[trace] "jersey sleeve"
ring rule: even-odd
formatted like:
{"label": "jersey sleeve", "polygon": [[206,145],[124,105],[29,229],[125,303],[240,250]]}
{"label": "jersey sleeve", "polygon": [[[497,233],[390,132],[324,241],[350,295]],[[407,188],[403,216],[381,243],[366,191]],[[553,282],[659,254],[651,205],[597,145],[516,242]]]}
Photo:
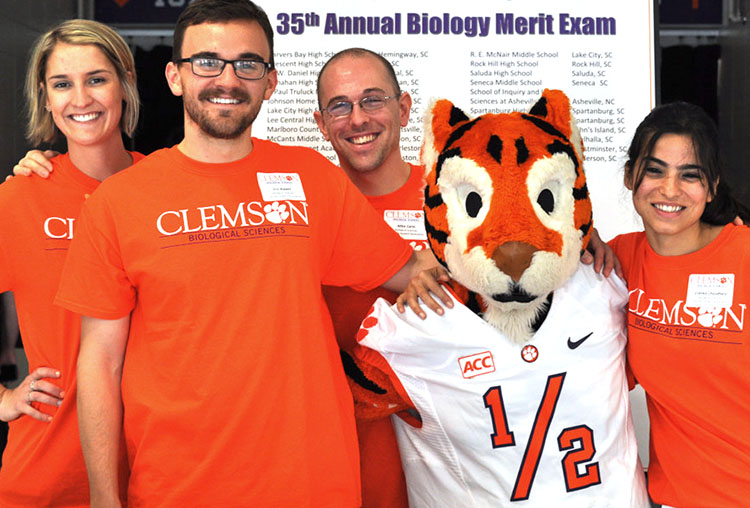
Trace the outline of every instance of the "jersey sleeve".
{"label": "jersey sleeve", "polygon": [[384,355],[388,342],[399,342],[399,333],[398,318],[394,316],[391,306],[385,299],[379,298],[372,307],[361,325],[356,337],[358,344],[353,348],[351,355],[358,371],[364,379],[363,385],[375,384],[384,391],[372,390],[364,396],[355,390],[351,379],[358,380],[347,371],[355,398],[355,405],[359,407],[367,405],[381,407],[386,406],[391,410],[386,413],[391,414],[415,408],[407,391]]}
{"label": "jersey sleeve", "polygon": [[[382,418],[397,413],[403,413],[414,409],[414,405],[398,377],[392,369],[385,358],[378,352],[365,346],[358,345],[352,350],[351,357],[352,365],[345,368],[354,400],[356,418],[361,421],[368,421]],[[409,413],[403,414],[408,418]]]}
{"label": "jersey sleeve", "polygon": [[[624,279],[626,283],[629,277],[629,270],[632,262],[633,252],[633,234],[626,234],[615,237],[607,243],[612,249],[620,262],[623,268]],[[626,377],[629,390],[633,390],[638,383],[632,371],[628,362],[626,360]],[[627,326],[624,331],[627,333]]]}
{"label": "jersey sleeve", "polygon": [[55,304],[82,315],[103,319],[116,319],[127,315],[135,305],[135,289],[128,278],[124,268],[118,244],[115,223],[105,197],[99,192],[95,192],[86,202],[78,219],[70,247],[63,270]]}
{"label": "jersey sleeve", "polygon": [[350,286],[359,291],[368,291],[383,284],[400,270],[412,255],[412,249],[402,238],[385,223],[366,199],[346,177],[341,175],[347,181],[343,183],[344,192],[337,229],[333,241],[333,247],[323,273],[323,284],[334,286]]}

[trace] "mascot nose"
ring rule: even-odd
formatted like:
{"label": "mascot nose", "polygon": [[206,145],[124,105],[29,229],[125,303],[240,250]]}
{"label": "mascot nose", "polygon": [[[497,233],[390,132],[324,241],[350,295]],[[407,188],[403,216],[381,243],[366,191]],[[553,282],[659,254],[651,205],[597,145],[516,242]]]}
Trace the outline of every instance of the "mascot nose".
{"label": "mascot nose", "polygon": [[514,282],[518,282],[525,271],[531,264],[533,254],[539,249],[529,244],[522,242],[513,241],[507,242],[497,247],[493,253],[493,260],[497,267],[504,273],[511,277]]}

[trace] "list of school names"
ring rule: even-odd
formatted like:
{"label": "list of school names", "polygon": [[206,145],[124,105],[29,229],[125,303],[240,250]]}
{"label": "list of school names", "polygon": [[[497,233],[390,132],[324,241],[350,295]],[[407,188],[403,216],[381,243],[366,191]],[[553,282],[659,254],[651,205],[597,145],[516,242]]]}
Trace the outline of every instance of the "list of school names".
{"label": "list of school names", "polygon": [[318,72],[332,54],[320,51],[298,52],[279,53],[274,57],[278,76],[278,84],[271,98],[267,103],[265,111],[267,118],[267,139],[286,145],[301,145],[311,147],[330,157],[326,152],[332,152],[330,145],[326,143],[315,122],[313,114],[317,107],[316,83]]}
{"label": "list of school names", "polygon": [[470,52],[468,85],[470,89],[469,116],[475,116],[490,112],[508,112],[528,109],[547,87],[562,89],[569,97],[574,115],[583,138],[588,162],[615,162],[625,153],[628,134],[625,127],[626,108],[618,106],[611,80],[614,76],[615,57],[612,52],[593,50],[565,50],[554,51],[474,51]]}
{"label": "list of school names", "polygon": [[[613,80],[616,62],[615,55],[608,50],[529,51],[499,50],[466,51],[467,66],[458,66],[453,87],[468,91],[468,102],[448,96],[471,117],[490,112],[525,111],[540,95],[545,87],[560,88],[568,95],[585,145],[587,162],[612,162],[620,160],[626,149],[627,137],[625,126],[626,108],[618,106]],[[310,146],[334,161],[336,157],[329,143],[325,141],[314,120],[313,113],[317,108],[316,81],[319,70],[333,53],[325,51],[295,51],[276,55],[279,83],[265,110],[268,122],[267,138],[282,144]],[[421,91],[428,65],[432,64],[431,51],[421,50],[385,52],[384,56],[393,64],[402,90],[410,91],[412,99],[411,117],[408,125],[401,130],[401,152],[408,162],[418,162],[422,136],[422,117],[430,97],[422,96]]]}
{"label": "list of school names", "polygon": [[[278,75],[278,85],[265,110],[267,118],[267,138],[278,143],[290,145],[301,145],[313,148],[335,162],[337,157],[330,144],[325,141],[316,124],[313,114],[318,107],[316,89],[318,72],[334,52],[326,51],[295,51],[284,53],[279,53],[275,58]],[[422,135],[423,99],[420,94],[419,59],[428,58],[429,51],[398,51],[382,53],[393,65],[400,87],[412,95],[412,105],[409,124],[401,129],[401,141],[400,146],[403,157],[409,162],[418,163]]]}

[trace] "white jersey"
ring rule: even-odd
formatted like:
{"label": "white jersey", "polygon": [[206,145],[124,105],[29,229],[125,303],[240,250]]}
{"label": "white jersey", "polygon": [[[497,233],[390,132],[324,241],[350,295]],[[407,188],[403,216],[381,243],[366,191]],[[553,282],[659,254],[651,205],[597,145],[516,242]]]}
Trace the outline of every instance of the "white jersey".
{"label": "white jersey", "polygon": [[[595,274],[590,267],[582,265],[564,287],[555,291],[549,315],[531,341],[523,345],[513,344],[498,331],[457,301],[442,317],[428,310],[426,321],[409,311],[402,315],[384,300],[377,301],[360,332],[360,343],[382,354],[423,419],[420,429],[395,416],[394,420],[412,507],[597,507],[640,508],[649,506],[632,423],[624,365],[626,340],[624,313],[628,293],[622,281],[613,275],[606,279]],[[366,359],[373,352],[361,349],[357,354]]]}

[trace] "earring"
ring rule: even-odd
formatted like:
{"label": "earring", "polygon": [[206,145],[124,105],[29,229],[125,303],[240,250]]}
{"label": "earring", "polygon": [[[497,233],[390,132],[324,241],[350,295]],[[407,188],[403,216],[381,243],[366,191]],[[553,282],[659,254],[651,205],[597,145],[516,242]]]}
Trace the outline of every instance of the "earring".
{"label": "earring", "polygon": [[46,104],[45,107],[46,111],[49,111],[47,112],[51,111],[50,108],[49,104]]}

